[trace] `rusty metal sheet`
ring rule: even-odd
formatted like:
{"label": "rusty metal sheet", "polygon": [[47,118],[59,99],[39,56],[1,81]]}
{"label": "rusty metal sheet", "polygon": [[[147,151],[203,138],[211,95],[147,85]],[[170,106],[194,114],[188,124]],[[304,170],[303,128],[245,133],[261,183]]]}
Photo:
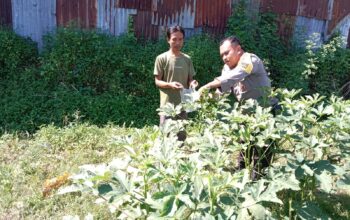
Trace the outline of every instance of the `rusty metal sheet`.
{"label": "rusty metal sheet", "polygon": [[302,16],[311,18],[322,19],[327,19],[328,13],[328,0],[312,0],[314,1],[306,0],[292,0],[294,1],[288,0],[261,0],[261,8],[262,12],[270,11],[279,14],[284,14],[296,16]]}
{"label": "rusty metal sheet", "polygon": [[13,25],[12,24],[12,7],[11,0],[1,0],[0,3],[0,25],[9,26]]}
{"label": "rusty metal sheet", "polygon": [[164,2],[159,1],[157,5],[157,10],[153,12],[152,17],[152,25],[165,26],[180,25],[186,28],[194,28],[195,8],[195,0],[182,0],[180,1],[162,1]]}
{"label": "rusty metal sheet", "polygon": [[117,0],[116,5],[116,7],[120,8],[133,9],[141,10],[146,11],[151,11],[152,9],[153,0]]}
{"label": "rusty metal sheet", "polygon": [[[206,29],[210,29],[214,33],[223,33],[226,26],[227,19],[231,13],[231,0],[217,0],[214,5],[213,2],[209,0],[143,0],[98,0],[99,9],[98,22],[98,26],[105,30],[114,28],[117,26],[109,24],[113,19],[108,19],[107,16],[117,17],[119,13],[129,14],[118,18],[124,20],[131,15],[134,14],[134,25],[136,36],[140,36],[153,39],[158,39],[160,35],[162,35],[166,27],[178,24],[189,30],[194,29],[193,33],[197,33],[204,25]],[[137,11],[119,11],[122,10],[129,10],[134,9]],[[111,30],[111,32],[114,33],[120,32]],[[104,13],[100,11],[104,9]]]}
{"label": "rusty metal sheet", "polygon": [[155,8],[155,0],[153,3],[152,12],[153,10],[152,19],[152,24],[160,26],[169,26],[177,24],[182,26],[185,28],[193,28],[194,24],[195,0],[180,0],[176,1],[174,0],[162,1],[158,0]]}
{"label": "rusty metal sheet", "polygon": [[296,21],[297,17],[295,16],[284,14],[279,14],[276,19],[277,21],[278,30],[278,34],[285,43],[288,43],[289,41],[293,36],[295,28]]}
{"label": "rusty metal sheet", "polygon": [[320,19],[327,20],[328,16],[328,14],[329,0],[312,0],[314,1],[306,0],[298,0],[298,9],[297,14],[298,16],[302,16],[310,18]]}
{"label": "rusty metal sheet", "polygon": [[151,24],[152,20],[152,13],[154,12],[148,11],[138,11],[134,18],[134,29],[136,37],[140,38],[151,39],[157,39],[161,36],[159,36],[160,32],[159,30],[159,26]]}
{"label": "rusty metal sheet", "polygon": [[195,19],[195,23],[194,26],[197,27],[203,27],[210,32],[214,34],[221,34],[224,32],[227,22],[228,18],[231,14],[231,0],[218,0],[213,3],[212,1],[208,0],[197,0],[196,3]]}
{"label": "rusty metal sheet", "polygon": [[56,4],[55,0],[12,0],[13,29],[18,35],[29,37],[38,43],[39,48],[43,47],[42,46],[42,36],[55,29],[56,25],[55,13],[56,9]]}
{"label": "rusty metal sheet", "polygon": [[295,16],[297,13],[298,8],[298,4],[299,0],[261,0],[261,11],[264,12],[273,12],[279,14],[283,14]]}
{"label": "rusty metal sheet", "polygon": [[339,22],[345,18],[346,16],[350,15],[350,0],[332,0],[334,1],[333,6],[333,8],[331,16],[331,20],[328,27],[328,33],[331,33],[335,28]]}
{"label": "rusty metal sheet", "polygon": [[56,0],[56,7],[57,9],[56,14],[57,22],[58,26],[66,26],[72,22],[82,28],[95,28],[97,23],[97,4],[96,0],[73,0],[75,1],[67,0]]}

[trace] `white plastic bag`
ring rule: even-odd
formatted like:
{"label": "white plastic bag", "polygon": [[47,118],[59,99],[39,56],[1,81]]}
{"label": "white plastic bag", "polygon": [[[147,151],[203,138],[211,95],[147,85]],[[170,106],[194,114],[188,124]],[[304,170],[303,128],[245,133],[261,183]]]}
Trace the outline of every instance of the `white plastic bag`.
{"label": "white plastic bag", "polygon": [[184,103],[192,103],[198,100],[199,100],[200,96],[199,92],[197,91],[193,88],[188,88],[190,89],[182,89],[180,93],[181,95],[181,102]]}

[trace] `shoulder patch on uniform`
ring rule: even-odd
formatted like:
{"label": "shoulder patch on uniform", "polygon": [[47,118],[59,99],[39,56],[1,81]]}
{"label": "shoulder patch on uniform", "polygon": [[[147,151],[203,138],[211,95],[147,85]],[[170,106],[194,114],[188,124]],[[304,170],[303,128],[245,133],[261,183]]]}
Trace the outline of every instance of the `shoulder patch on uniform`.
{"label": "shoulder patch on uniform", "polygon": [[253,65],[250,54],[248,53],[244,53],[241,57],[239,63],[239,64],[244,71],[249,74],[251,73],[253,69]]}

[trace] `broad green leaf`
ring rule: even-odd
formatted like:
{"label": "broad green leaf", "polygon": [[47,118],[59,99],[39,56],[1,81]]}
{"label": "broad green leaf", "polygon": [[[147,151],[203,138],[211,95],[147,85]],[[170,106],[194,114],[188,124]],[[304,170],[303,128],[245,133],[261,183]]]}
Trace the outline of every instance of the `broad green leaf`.
{"label": "broad green leaf", "polygon": [[255,220],[256,219],[265,219],[266,215],[265,213],[265,209],[262,205],[258,204],[256,204],[248,208],[250,213],[251,213]]}
{"label": "broad green leaf", "polygon": [[176,205],[175,202],[175,197],[174,195],[170,195],[166,197],[165,196],[163,204],[162,207],[163,205],[161,212],[161,216],[165,216],[169,214],[171,211],[172,213],[172,211],[174,207],[172,206]]}
{"label": "broad green leaf", "polygon": [[98,191],[99,195],[103,196],[104,195],[112,191],[113,189],[110,184],[106,183],[102,183],[104,184],[100,184],[98,187]]}
{"label": "broad green leaf", "polygon": [[330,163],[330,161],[326,160],[322,160],[312,163],[310,163],[309,166],[313,169],[316,174],[320,174],[324,171],[327,171],[333,174],[341,175],[345,172],[344,169],[336,165]]}
{"label": "broad green leaf", "polygon": [[183,206],[179,207],[175,214],[175,219],[185,219],[185,217],[188,217],[192,211],[187,207],[186,206]]}
{"label": "broad green leaf", "polygon": [[123,171],[119,170],[115,173],[115,177],[119,182],[124,189],[125,191],[129,191],[130,189],[129,182],[127,178],[127,174]]}
{"label": "broad green leaf", "polygon": [[177,195],[177,198],[184,203],[189,207],[192,209],[196,208],[195,207],[195,205],[190,198],[191,197],[187,194],[179,194],[181,195]]}
{"label": "broad green leaf", "polygon": [[153,208],[157,210],[161,210],[163,207],[163,205],[161,201],[159,201],[155,200],[150,197],[147,197],[145,201],[145,203],[149,205]]}
{"label": "broad green leaf", "polygon": [[348,173],[346,174],[342,177],[342,178],[337,181],[337,187],[341,189],[343,189],[350,190],[350,174]]}
{"label": "broad green leaf", "polygon": [[301,204],[294,204],[294,208],[296,211],[297,216],[301,219],[306,220],[313,219],[317,219],[328,220],[329,218],[320,208],[319,206],[314,203],[309,202],[305,202]]}
{"label": "broad green leaf", "polygon": [[240,209],[238,213],[237,220],[246,220],[251,219],[251,216],[250,216],[247,208],[242,208],[244,209]]}
{"label": "broad green leaf", "polygon": [[209,214],[210,213],[205,213],[205,215],[203,219],[204,220],[215,220],[215,217]]}
{"label": "broad green leaf", "polygon": [[207,202],[201,202],[197,205],[197,209],[200,210],[205,210],[209,208],[210,206],[211,205]]}
{"label": "broad green leaf", "polygon": [[193,195],[198,201],[200,200],[200,196],[202,192],[204,185],[203,187],[202,178],[199,176],[195,176],[193,182],[194,180],[193,184],[193,188],[192,189]]}
{"label": "broad green leaf", "polygon": [[220,202],[224,204],[225,205],[230,206],[235,204],[235,200],[233,196],[230,194],[224,194],[220,195]]}
{"label": "broad green leaf", "polygon": [[317,180],[320,182],[320,189],[326,192],[326,193],[330,193],[332,189],[332,176],[326,171],[321,171],[323,172],[319,175],[317,174],[315,175]]}
{"label": "broad green leaf", "polygon": [[306,164],[304,164],[300,167],[310,176],[313,176],[314,175],[314,171]]}

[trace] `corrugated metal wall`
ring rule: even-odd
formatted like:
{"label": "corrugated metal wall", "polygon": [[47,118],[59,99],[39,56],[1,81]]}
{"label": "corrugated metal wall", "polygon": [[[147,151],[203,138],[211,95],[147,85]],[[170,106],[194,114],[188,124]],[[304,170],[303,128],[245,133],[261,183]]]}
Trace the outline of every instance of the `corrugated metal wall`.
{"label": "corrugated metal wall", "polygon": [[12,7],[11,0],[1,0],[0,3],[0,25],[11,26],[12,24]]}
{"label": "corrugated metal wall", "polygon": [[56,0],[56,17],[58,26],[67,26],[71,22],[80,27],[85,28],[95,28],[97,24],[97,4],[96,0]]}
{"label": "corrugated metal wall", "polygon": [[[216,34],[222,34],[226,25],[226,22],[231,12],[231,0],[217,0],[214,5],[211,0],[179,0],[175,1],[153,0],[120,0],[116,1],[110,0],[99,0],[99,20],[99,27],[105,30],[109,27],[112,33],[118,35],[125,32],[127,28],[127,20],[131,14],[134,22],[134,30],[137,37],[157,39],[163,36],[163,33],[166,27],[177,24],[183,26],[190,35],[200,32],[204,29],[209,32]],[[116,20],[123,20],[119,24]],[[111,10],[110,6],[114,6]]]}
{"label": "corrugated metal wall", "polygon": [[231,14],[232,11],[231,2],[230,0],[217,0],[213,5],[213,2],[206,0],[197,0],[196,10],[196,14],[195,27],[199,27],[202,26],[207,31],[214,34],[222,34],[224,33],[228,18]]}
{"label": "corrugated metal wall", "polygon": [[333,6],[332,19],[329,25],[328,29],[328,33],[331,33],[338,23],[346,17],[350,15],[350,0],[332,0],[334,1]]}
{"label": "corrugated metal wall", "polygon": [[113,0],[98,0],[98,7],[97,23],[97,27],[105,31],[117,36],[127,32],[128,26],[128,20],[130,15],[135,15],[137,11],[135,10],[137,9],[129,9],[117,8],[117,2]]}
{"label": "corrugated metal wall", "polygon": [[[292,1],[286,0],[261,0],[261,11],[273,11],[279,15],[279,29],[280,35],[288,38],[293,37],[298,42],[302,42],[309,36],[314,33],[319,33],[319,41],[326,40],[337,28],[345,38],[348,36],[350,22],[348,18],[350,15],[350,0],[315,0],[311,1],[307,0],[296,0]],[[293,22],[291,22],[293,30],[290,36],[286,33],[291,33],[289,26],[287,23],[288,20]],[[287,31],[284,30],[288,27]]]}
{"label": "corrugated metal wall", "polygon": [[[134,23],[134,29],[136,36],[151,39],[157,39],[164,36],[165,27],[176,24],[182,25],[186,30],[187,37],[205,31],[213,34],[220,35],[224,33],[227,20],[235,3],[240,0],[118,0],[11,0],[0,0],[0,21],[7,24],[12,24],[15,31],[21,35],[30,37],[41,45],[41,37],[48,31],[54,30],[56,26],[66,26],[71,22],[83,28],[98,28],[114,35],[119,35],[127,32],[129,19],[132,18]],[[252,19],[260,11],[272,11],[278,14],[279,34],[286,39],[293,37],[302,39],[313,32],[319,32],[321,37],[326,37],[337,28],[345,36],[349,36],[350,14],[350,0],[247,0],[247,6],[251,12]]]}
{"label": "corrugated metal wall", "polygon": [[43,47],[42,46],[42,36],[56,27],[56,20],[55,16],[56,12],[56,4],[55,0],[12,0],[12,17],[13,27],[14,31],[20,35],[24,36],[29,37],[38,43],[39,48]]}

